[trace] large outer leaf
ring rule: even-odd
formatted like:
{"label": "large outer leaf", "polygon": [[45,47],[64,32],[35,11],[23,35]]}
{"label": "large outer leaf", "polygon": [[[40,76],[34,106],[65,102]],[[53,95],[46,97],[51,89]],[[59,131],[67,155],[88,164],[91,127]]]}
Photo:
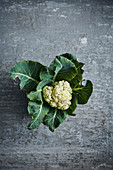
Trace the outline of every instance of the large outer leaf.
{"label": "large outer leaf", "polygon": [[45,67],[41,70],[40,75],[40,79],[43,80],[53,79],[54,74],[53,70],[49,69],[51,68]]}
{"label": "large outer leaf", "polygon": [[81,67],[85,64],[77,61],[77,57],[76,56],[69,53],[65,53],[65,54],[60,55],[70,60],[74,63],[76,67],[80,66]]}
{"label": "large outer leaf", "polygon": [[32,130],[38,127],[43,120],[44,116],[48,113],[50,108],[49,105],[45,104],[47,103],[40,102],[36,102],[30,101],[28,105],[28,111],[30,115],[31,115],[33,120],[29,123],[28,128],[30,130]]}
{"label": "large outer leaf", "polygon": [[76,56],[69,53],[66,53],[59,56],[62,56],[72,61],[75,60],[76,60]]}
{"label": "large outer leaf", "polygon": [[54,71],[54,76],[53,80],[55,80],[58,73],[62,68],[62,65],[60,61],[56,58],[55,58],[50,65],[49,68],[50,69]]}
{"label": "large outer leaf", "polygon": [[84,65],[85,64],[77,61],[78,60],[73,60],[73,62],[75,65],[77,69],[78,73],[75,77],[76,78],[80,81],[82,80],[82,75],[84,71],[82,68]]}
{"label": "large outer leaf", "polygon": [[88,100],[92,93],[93,89],[93,85],[91,81],[89,80],[87,80],[86,83],[86,85],[78,88],[73,88],[74,93],[77,97],[78,101],[78,104],[85,104],[89,101]]}
{"label": "large outer leaf", "polygon": [[73,94],[72,93],[72,98],[70,107],[66,110],[66,113],[71,116],[75,116],[75,113],[73,113],[77,106],[78,102],[77,96]]}
{"label": "large outer leaf", "polygon": [[52,132],[62,123],[64,123],[62,122],[66,119],[67,115],[65,111],[64,110],[60,110],[55,108],[51,108],[51,109],[47,115],[45,117],[44,122],[49,128]]}
{"label": "large outer leaf", "polygon": [[79,86],[79,82],[81,82],[77,79],[76,75],[70,82],[70,85],[72,89],[78,87]]}
{"label": "large outer leaf", "polygon": [[78,73],[77,74],[70,82],[71,87],[72,89],[77,87],[78,85],[79,87],[79,82],[83,83],[82,82],[82,75],[84,71],[82,68],[84,64],[83,63],[79,63],[76,59],[75,61]]}
{"label": "large outer leaf", "polygon": [[16,78],[18,77],[20,80],[20,87],[21,89],[25,89],[27,91],[31,91],[36,88],[36,87],[40,80],[39,75],[40,71],[44,66],[41,64],[37,62],[31,61],[24,61],[16,63],[14,67],[12,68],[11,69],[9,72],[14,80]]}
{"label": "large outer leaf", "polygon": [[74,79],[78,79],[76,80],[80,81],[82,80],[82,75],[84,71],[82,68],[84,65],[84,63],[78,62],[76,56],[73,55],[68,53],[63,54],[60,56],[63,56],[68,59],[72,61],[75,65],[77,69],[78,72]]}
{"label": "large outer leaf", "polygon": [[27,96],[30,100],[34,101],[38,101],[36,100],[41,101],[42,101],[43,97],[42,96],[42,90],[45,85],[50,85],[54,82],[51,80],[44,80],[40,82],[37,86],[36,91],[34,91],[30,92]]}
{"label": "large outer leaf", "polygon": [[[52,68],[56,70],[54,70],[55,72],[55,79],[54,77],[55,81],[65,80],[70,81],[74,78],[77,73],[77,70],[73,62],[72,62],[66,58],[61,56],[57,56],[57,57],[54,62],[53,61],[50,66],[51,70]],[[54,64],[56,60],[58,64],[57,63],[55,67],[54,68]],[[58,61],[59,59],[59,63]]]}

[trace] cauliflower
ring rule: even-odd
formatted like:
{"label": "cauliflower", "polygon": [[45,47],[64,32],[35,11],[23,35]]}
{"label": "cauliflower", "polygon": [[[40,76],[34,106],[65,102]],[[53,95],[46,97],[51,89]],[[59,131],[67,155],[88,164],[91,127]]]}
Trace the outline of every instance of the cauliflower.
{"label": "cauliflower", "polygon": [[45,101],[49,103],[51,107],[57,107],[59,109],[63,110],[67,110],[71,104],[72,94],[72,90],[70,86],[69,82],[62,80],[63,81],[56,82],[55,81],[54,86],[45,86],[43,89],[43,96],[45,100]]}

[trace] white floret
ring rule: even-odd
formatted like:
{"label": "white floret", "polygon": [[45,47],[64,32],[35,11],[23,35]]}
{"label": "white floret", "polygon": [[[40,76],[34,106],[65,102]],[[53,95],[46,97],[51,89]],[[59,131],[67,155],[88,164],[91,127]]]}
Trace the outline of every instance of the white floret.
{"label": "white floret", "polygon": [[63,81],[55,82],[53,87],[51,86],[45,86],[43,89],[43,96],[45,100],[45,101],[49,103],[51,107],[57,107],[59,109],[64,110],[68,109],[71,104],[72,94],[72,90],[70,86],[69,82],[62,80]]}

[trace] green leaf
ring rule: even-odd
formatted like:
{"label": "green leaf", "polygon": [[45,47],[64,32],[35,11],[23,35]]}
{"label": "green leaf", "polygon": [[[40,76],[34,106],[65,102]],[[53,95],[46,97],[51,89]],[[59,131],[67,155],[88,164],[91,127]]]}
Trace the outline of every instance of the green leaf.
{"label": "green leaf", "polygon": [[56,81],[65,80],[67,81],[71,81],[75,76],[76,74],[77,76],[77,70],[73,62],[72,62],[68,59],[64,57],[60,56],[57,56],[57,58],[60,62],[62,66],[62,67],[59,71],[56,76]]}
{"label": "green leaf", "polygon": [[66,53],[59,56],[62,56],[72,61],[75,60],[76,60],[76,56],[69,53]]}
{"label": "green leaf", "polygon": [[36,88],[36,87],[40,80],[39,75],[40,71],[44,66],[41,64],[37,62],[31,61],[24,61],[16,63],[14,67],[13,66],[9,72],[14,80],[16,78],[18,77],[20,80],[20,87],[21,89],[25,89],[27,91],[31,91]]}
{"label": "green leaf", "polygon": [[71,81],[77,74],[78,73],[74,63],[71,61],[70,60],[71,58],[75,59],[75,56],[71,57],[71,53],[69,56],[70,57],[57,56],[52,62],[49,67],[49,68],[55,72],[55,74],[53,80],[56,81],[64,80]]}
{"label": "green leaf", "polygon": [[40,73],[40,79],[42,80],[53,79],[54,74],[53,70],[49,69],[51,68],[46,67],[42,68],[42,69]]}
{"label": "green leaf", "polygon": [[79,67],[83,67],[84,63],[79,62],[77,61],[77,57],[76,56],[69,53],[65,53],[65,54],[60,55],[70,60],[74,63],[77,68]]}
{"label": "green leaf", "polygon": [[43,87],[47,85],[50,85],[54,82],[51,80],[44,80],[42,81],[41,81],[38,85],[36,89],[36,91],[31,91],[27,96],[30,100],[34,101],[38,101],[36,100],[41,101],[42,101],[43,97],[42,98],[42,93]]}
{"label": "green leaf", "polygon": [[75,64],[75,66],[78,68],[76,69],[81,68],[84,66],[84,63],[76,61],[78,60],[76,59],[71,61]]}
{"label": "green leaf", "polygon": [[54,79],[53,77],[54,81],[56,77],[58,72],[62,69],[62,64],[60,62],[57,58],[55,58],[50,65],[49,68],[50,69],[54,71]]}
{"label": "green leaf", "polygon": [[78,100],[78,104],[85,104],[89,101],[88,100],[92,93],[93,89],[93,85],[91,81],[89,80],[87,80],[86,83],[86,85],[81,87],[75,88],[73,88],[74,94],[75,95],[76,95]]}
{"label": "green leaf", "polygon": [[82,68],[84,65],[85,64],[77,61],[78,60],[73,60],[73,62],[75,65],[77,69],[78,73],[76,76],[76,77],[80,82],[82,79],[82,75],[84,71]]}
{"label": "green leaf", "polygon": [[70,107],[66,110],[66,113],[71,116],[75,116],[77,114],[73,113],[77,106],[78,102],[77,96],[73,94],[72,93],[72,98]]}
{"label": "green leaf", "polygon": [[35,128],[39,127],[39,126],[43,120],[44,116],[48,113],[50,108],[48,104],[47,106],[47,104],[42,102],[43,103],[39,102],[36,102],[30,101],[28,105],[28,111],[30,115],[31,115],[33,120],[32,119],[28,126],[28,129],[31,130],[35,129]]}
{"label": "green leaf", "polygon": [[45,117],[44,122],[49,128],[52,132],[62,123],[64,123],[62,122],[66,119],[67,115],[65,111],[64,110],[60,110],[55,108],[51,108],[51,109],[47,115]]}
{"label": "green leaf", "polygon": [[82,68],[84,65],[84,63],[80,62],[78,62],[76,56],[72,55],[72,54],[67,53],[65,54],[60,55],[63,56],[68,59],[72,61],[75,65],[77,69],[78,72],[76,76],[75,75],[76,79],[78,79],[80,82],[82,79],[82,75],[84,71]]}
{"label": "green leaf", "polygon": [[76,78],[76,76],[70,81],[70,85],[72,89],[78,87],[80,81]]}

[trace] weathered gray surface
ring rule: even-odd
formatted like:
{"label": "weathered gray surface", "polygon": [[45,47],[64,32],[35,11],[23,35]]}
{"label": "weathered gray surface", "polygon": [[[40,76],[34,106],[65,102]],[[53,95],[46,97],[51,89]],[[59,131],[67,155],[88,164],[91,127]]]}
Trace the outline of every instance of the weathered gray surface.
{"label": "weathered gray surface", "polygon": [[[101,0],[58,0],[54,1],[36,0],[23,1],[11,0],[1,0],[0,3],[0,100],[0,169],[5,170],[19,169],[32,170],[32,169],[41,170],[113,170],[113,1]],[[56,55],[67,52],[77,55],[79,60],[86,63],[84,78],[92,80],[94,87],[94,91],[87,105],[77,107],[76,111],[77,117],[70,117],[53,133],[48,130],[49,129],[42,124],[38,129],[31,131],[27,130],[27,125],[31,118],[30,117],[27,112],[27,101],[25,92],[19,90],[18,83],[13,81],[8,73],[9,69],[17,62],[23,60],[35,60],[43,64],[48,65]]]}

